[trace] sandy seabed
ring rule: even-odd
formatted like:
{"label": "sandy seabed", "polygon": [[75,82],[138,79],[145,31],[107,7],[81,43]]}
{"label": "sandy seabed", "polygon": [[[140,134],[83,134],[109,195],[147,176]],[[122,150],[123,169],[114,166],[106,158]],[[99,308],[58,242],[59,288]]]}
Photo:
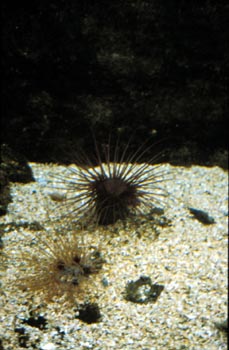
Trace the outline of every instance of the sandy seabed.
{"label": "sandy seabed", "polygon": [[[197,166],[187,168],[162,165],[162,170],[169,174],[170,180],[163,184],[168,194],[163,203],[165,224],[160,224],[162,218],[158,219],[159,224],[150,216],[143,216],[104,227],[88,227],[81,230],[67,219],[54,220],[56,203],[51,198],[53,174],[61,174],[65,171],[63,166],[30,163],[36,181],[28,184],[11,184],[11,190],[13,201],[9,206],[8,214],[0,218],[0,224],[3,231],[3,247],[1,256],[0,333],[3,350],[30,349],[49,350],[80,349],[98,349],[189,350],[227,350],[227,338],[225,333],[218,330],[214,323],[225,321],[227,314],[228,210],[228,173],[217,167],[208,168]],[[63,235],[75,231],[84,241],[99,247],[104,258],[105,262],[100,272],[91,278],[91,291],[85,295],[85,299],[98,303],[102,317],[97,323],[88,324],[78,319],[76,308],[60,298],[48,303],[43,299],[42,294],[21,290],[16,286],[21,273],[25,273],[22,260],[16,258],[24,250],[33,249],[31,243],[37,236],[54,235],[57,230]],[[135,303],[125,300],[124,294],[126,283],[137,280],[141,276],[149,276],[153,282],[165,287],[156,301],[143,304]],[[201,222],[190,213],[189,207],[205,211],[216,221],[208,225]],[[44,328],[28,324],[31,313],[45,320],[46,324]],[[76,304],[85,300],[78,300],[75,295]],[[42,226],[46,231],[42,234]]]}

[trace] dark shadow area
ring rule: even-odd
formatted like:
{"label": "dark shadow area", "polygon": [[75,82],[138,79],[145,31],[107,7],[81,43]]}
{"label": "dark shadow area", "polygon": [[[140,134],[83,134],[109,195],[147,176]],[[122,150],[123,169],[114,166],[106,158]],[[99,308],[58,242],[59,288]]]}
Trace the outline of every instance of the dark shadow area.
{"label": "dark shadow area", "polygon": [[226,120],[228,113],[228,104],[227,77],[229,56],[228,51],[229,34],[226,18],[229,5],[222,2],[202,1],[201,4],[179,0],[167,1],[105,1],[97,3],[90,0],[82,1],[55,1],[15,2],[3,0],[2,11],[2,131],[2,140],[16,151],[21,153],[30,161],[46,162],[55,160],[65,162],[62,151],[74,154],[81,147],[90,156],[94,146],[92,135],[92,129],[99,143],[105,142],[109,135],[122,134],[123,141],[128,141],[131,134],[136,133],[131,145],[136,149],[147,139],[151,138],[153,143],[162,142],[166,153],[165,161],[169,161],[173,164],[197,164],[227,166],[227,142],[228,136]]}

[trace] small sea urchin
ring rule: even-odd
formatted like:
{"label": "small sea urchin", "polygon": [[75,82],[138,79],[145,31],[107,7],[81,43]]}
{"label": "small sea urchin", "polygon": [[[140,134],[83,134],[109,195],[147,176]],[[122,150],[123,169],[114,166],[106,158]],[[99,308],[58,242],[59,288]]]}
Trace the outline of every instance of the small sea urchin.
{"label": "small sea urchin", "polygon": [[82,296],[81,302],[93,286],[92,275],[96,273],[101,269],[103,262],[99,250],[92,246],[83,244],[79,244],[78,239],[67,234],[63,237],[59,235],[55,235],[51,237],[47,236],[38,240],[35,246],[29,248],[25,249],[20,253],[18,258],[22,263],[20,270],[20,275],[17,280],[17,284],[20,288],[36,293],[42,294],[47,301],[51,300],[56,297],[65,297],[67,301],[79,301]]}
{"label": "small sea urchin", "polygon": [[150,165],[157,157],[152,158],[149,163],[139,163],[146,152],[151,148],[142,146],[134,153],[128,156],[128,146],[125,147],[121,154],[117,145],[116,146],[112,156],[109,144],[105,152],[101,152],[96,143],[96,166],[85,156],[81,158],[81,164],[83,163],[82,158],[86,164],[79,166],[71,166],[67,168],[65,173],[57,177],[57,188],[65,192],[65,198],[64,205],[66,210],[66,214],[73,214],[76,218],[87,217],[94,220],[101,225],[113,224],[119,219],[123,220],[127,218],[132,211],[140,211],[144,207],[148,210],[161,203],[161,199],[165,194],[165,190],[160,187],[160,183],[164,180],[164,172],[159,165]]}

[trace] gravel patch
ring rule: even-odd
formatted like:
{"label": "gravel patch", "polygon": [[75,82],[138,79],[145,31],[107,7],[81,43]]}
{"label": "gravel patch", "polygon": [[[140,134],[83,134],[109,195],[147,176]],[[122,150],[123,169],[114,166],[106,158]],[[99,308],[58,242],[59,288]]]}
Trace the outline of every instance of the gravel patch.
{"label": "gravel patch", "polygon": [[[0,328],[3,350],[28,349],[50,350],[75,349],[99,349],[190,350],[227,350],[227,336],[215,326],[215,322],[223,322],[227,317],[227,280],[228,242],[227,238],[228,224],[228,173],[217,167],[209,168],[194,166],[187,168],[162,165],[162,170],[169,174],[170,180],[162,184],[168,194],[160,207],[165,210],[143,216],[135,216],[124,223],[120,222],[110,226],[94,228],[92,224],[85,228],[71,221],[70,217],[58,219],[64,211],[60,194],[55,192],[53,174],[63,174],[66,169],[61,166],[30,163],[36,182],[25,184],[11,183],[11,193],[13,201],[9,206],[7,215],[1,217],[0,223],[3,234],[3,246],[1,255]],[[89,277],[84,293],[77,294],[77,287],[74,297],[74,302],[69,302],[64,295],[49,303],[43,298],[43,294],[17,288],[20,277],[27,275],[31,272],[22,257],[25,251],[39,253],[39,242],[57,240],[60,234],[62,238],[75,235],[81,244],[98,247],[105,261],[100,271]],[[128,283],[138,280],[142,276],[148,276],[151,282],[164,287],[156,301],[144,303],[135,303],[125,299],[125,290]],[[97,322],[88,324],[78,318],[78,307],[84,303],[97,303],[101,316]],[[200,210],[214,219],[210,224],[206,224],[193,215],[189,208]]]}

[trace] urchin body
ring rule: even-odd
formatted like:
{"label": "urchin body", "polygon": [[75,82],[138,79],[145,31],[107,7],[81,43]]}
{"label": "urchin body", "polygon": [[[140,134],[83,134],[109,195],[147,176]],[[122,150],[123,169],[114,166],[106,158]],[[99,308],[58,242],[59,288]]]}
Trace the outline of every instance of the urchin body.
{"label": "urchin body", "polygon": [[113,223],[119,219],[123,220],[128,216],[130,209],[136,208],[139,203],[139,199],[136,192],[136,186],[126,181],[120,177],[113,176],[109,177],[105,176],[102,176],[91,183],[89,187],[89,190],[94,197],[95,201],[95,211],[96,215],[99,219],[99,224],[109,224]]}

